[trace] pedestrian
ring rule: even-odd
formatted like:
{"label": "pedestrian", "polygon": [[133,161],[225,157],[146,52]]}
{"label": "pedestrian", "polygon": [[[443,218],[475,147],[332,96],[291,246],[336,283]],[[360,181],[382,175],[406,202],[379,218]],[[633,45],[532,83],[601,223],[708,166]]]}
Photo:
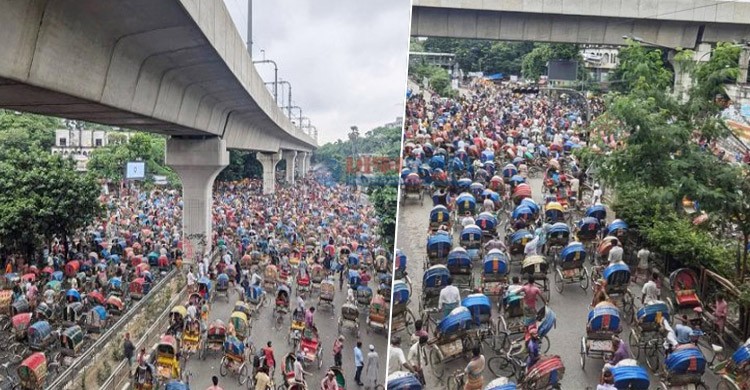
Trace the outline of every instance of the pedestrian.
{"label": "pedestrian", "polygon": [[326,375],[321,382],[321,390],[337,390],[338,388],[338,384],[336,380],[335,375],[333,371],[329,370],[326,374]]}
{"label": "pedestrian", "polygon": [[379,376],[379,356],[375,349],[374,345],[370,344],[366,362],[365,367],[365,390],[376,389]]}
{"label": "pedestrian", "polygon": [[423,322],[420,318],[414,322],[415,331],[411,338],[412,343],[418,342],[421,336],[429,336],[427,332],[423,329]]}
{"label": "pedestrian", "polygon": [[195,284],[197,280],[193,272],[192,266],[190,266],[187,275],[187,284],[188,292],[191,293],[195,291]]}
{"label": "pedestrian", "polygon": [[446,286],[440,292],[438,306],[438,310],[443,312],[443,317],[448,315],[454,308],[458,307],[461,299],[460,292],[458,288],[452,285],[453,281],[451,277],[448,277]]}
{"label": "pedestrian", "polygon": [[364,365],[364,361],[363,354],[361,349],[362,343],[361,341],[357,341],[356,345],[353,350],[354,350],[355,365],[356,369],[355,375],[354,379],[356,384],[360,386],[364,386],[361,380],[361,373],[363,369]]}
{"label": "pedestrian", "polygon": [[540,290],[536,285],[534,276],[530,273],[528,277],[528,282],[522,287],[520,291],[524,294],[523,301],[524,299],[524,308],[525,314],[527,321],[529,321],[536,318],[536,305],[537,297],[539,297],[546,306],[546,301]]}
{"label": "pedestrian", "polygon": [[210,386],[205,390],[223,390],[218,384],[219,380],[217,376],[212,376],[211,381],[212,379],[212,386]]}
{"label": "pedestrian", "polygon": [[314,324],[314,317],[315,309],[314,307],[310,307],[305,313],[305,323],[307,327],[314,329],[316,328]]}
{"label": "pedestrian", "polygon": [[134,353],[135,348],[130,338],[130,333],[126,332],[124,336],[124,340],[123,349],[124,356],[127,360],[129,365],[132,365],[133,361]]}
{"label": "pedestrian", "polygon": [[485,368],[485,357],[481,354],[480,347],[477,345],[472,348],[472,360],[467,365],[465,370],[467,380],[463,390],[479,390],[483,389],[484,383],[483,376],[483,372]]}
{"label": "pedestrian", "polygon": [[652,303],[658,301],[660,296],[660,292],[657,285],[657,281],[659,277],[659,272],[653,272],[651,276],[651,280],[645,283],[642,288],[642,305],[647,305]]}
{"label": "pedestrian", "polygon": [[342,367],[342,357],[343,343],[345,339],[344,335],[340,335],[334,342],[333,348],[332,349],[334,357],[334,365],[338,367]]}
{"label": "pedestrian", "polygon": [[724,293],[718,293],[716,296],[714,311],[715,323],[720,336],[723,336],[725,326],[728,313],[728,305],[724,297]]}
{"label": "pedestrian", "polygon": [[649,259],[651,252],[645,247],[640,249],[637,253],[638,262],[637,269],[637,275],[636,279],[641,277],[645,280],[648,276],[649,263]]}
{"label": "pedestrian", "polygon": [[299,384],[304,384],[305,382],[304,377],[305,379],[305,375],[309,375],[311,374],[305,371],[303,366],[302,361],[305,358],[302,356],[297,356],[294,365],[294,380]]}
{"label": "pedestrian", "polygon": [[401,344],[401,338],[398,336],[393,336],[391,340],[391,344],[388,349],[389,353],[388,366],[388,373],[393,373],[399,371],[411,371],[411,367],[407,361],[404,353],[400,346]]}
{"label": "pedestrian", "polygon": [[408,363],[413,369],[417,377],[424,386],[426,384],[423,369],[427,364],[427,358],[424,349],[429,338],[427,335],[421,335],[417,341],[410,347],[407,358]]}
{"label": "pedestrian", "polygon": [[269,386],[271,382],[271,379],[268,374],[269,370],[268,367],[260,367],[255,377],[255,385],[254,390],[269,390]]}

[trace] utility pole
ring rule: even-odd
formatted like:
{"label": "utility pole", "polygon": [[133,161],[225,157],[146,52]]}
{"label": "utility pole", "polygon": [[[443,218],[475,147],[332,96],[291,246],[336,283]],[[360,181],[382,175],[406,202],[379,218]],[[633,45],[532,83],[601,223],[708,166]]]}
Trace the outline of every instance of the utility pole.
{"label": "utility pole", "polygon": [[252,0],[248,0],[247,33],[247,49],[251,59],[252,59]]}

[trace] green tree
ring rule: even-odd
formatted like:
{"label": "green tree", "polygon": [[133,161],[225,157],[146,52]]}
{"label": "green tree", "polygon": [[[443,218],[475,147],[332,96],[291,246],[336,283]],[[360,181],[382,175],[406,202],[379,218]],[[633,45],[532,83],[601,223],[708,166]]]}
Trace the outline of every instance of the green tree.
{"label": "green tree", "polygon": [[[575,44],[570,44],[556,43],[552,44],[546,43],[539,43],[534,45],[534,48],[523,58],[522,67],[523,76],[527,79],[536,80],[542,75],[546,74],[547,67],[547,63],[552,60],[575,60],[581,62],[582,59],[579,46]],[[584,70],[581,66],[578,73]]]}
{"label": "green tree", "polygon": [[256,153],[234,149],[230,151],[230,164],[221,172],[217,178],[220,181],[234,181],[246,178],[253,178],[262,177],[262,166],[256,157]]}
{"label": "green tree", "polygon": [[127,162],[139,160],[146,162],[147,181],[152,181],[151,175],[167,176],[169,182],[175,186],[180,182],[177,174],[165,164],[166,138],[162,136],[139,132],[130,136],[126,143],[119,143],[109,144],[105,147],[96,149],[92,152],[88,165],[89,171],[97,177],[105,178],[114,181],[121,181],[124,177],[124,169]]}
{"label": "green tree", "polygon": [[54,235],[66,240],[69,235],[91,223],[101,210],[98,198],[100,190],[94,177],[79,174],[75,169],[73,161],[37,148],[22,150],[11,148],[0,148],[0,240],[7,251],[21,253],[31,258],[42,242],[48,242]]}
{"label": "green tree", "polygon": [[7,148],[13,147],[27,150],[31,147],[37,147],[45,150],[49,150],[55,145],[55,130],[63,127],[61,120],[57,118],[25,113],[21,113],[8,110],[0,110],[0,144]]}
{"label": "green tree", "polygon": [[644,47],[639,43],[628,39],[626,47],[621,48],[618,56],[620,61],[611,78],[617,82],[613,84],[613,89],[623,92],[629,92],[633,90],[666,91],[671,89],[673,80],[673,74],[667,67],[660,50]]}
{"label": "green tree", "polygon": [[394,250],[396,223],[397,220],[396,213],[398,202],[398,190],[396,186],[379,186],[370,189],[369,200],[374,207],[379,220],[378,231],[389,254]]}

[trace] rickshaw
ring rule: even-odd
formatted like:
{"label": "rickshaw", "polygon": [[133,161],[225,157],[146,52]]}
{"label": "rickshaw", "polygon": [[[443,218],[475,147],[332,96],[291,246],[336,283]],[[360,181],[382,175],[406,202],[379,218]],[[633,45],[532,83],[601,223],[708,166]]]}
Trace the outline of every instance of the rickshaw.
{"label": "rickshaw", "polygon": [[245,384],[249,377],[249,368],[247,364],[247,360],[245,350],[245,345],[242,341],[235,337],[229,336],[224,343],[224,355],[221,360],[220,365],[220,376],[226,376],[230,371],[234,374],[238,375],[238,380],[240,385]]}
{"label": "rickshaw", "polygon": [[595,253],[595,263],[601,265],[608,264],[608,256],[611,249],[615,246],[615,242],[620,242],[617,238],[613,236],[607,236],[600,240]]}
{"label": "rickshaw", "polygon": [[13,290],[2,290],[0,293],[0,315],[6,315],[6,316],[11,314],[12,301],[13,297]]}
{"label": "rickshaw", "polygon": [[306,386],[302,386],[302,388],[296,383],[294,371],[294,365],[297,359],[295,353],[291,352],[285,355],[282,363],[281,368],[283,383],[278,386],[277,390],[305,390]]}
{"label": "rickshaw", "polygon": [[643,367],[627,365],[612,367],[609,371],[612,373],[615,387],[619,389],[638,390],[649,390],[650,382],[648,372]]}
{"label": "rickshaw", "polygon": [[121,277],[113,277],[108,280],[107,290],[108,294],[113,295],[120,296],[120,297],[124,295],[124,286]]}
{"label": "rickshaw", "polygon": [[433,372],[438,378],[442,378],[445,371],[444,363],[464,356],[470,349],[465,349],[470,343],[467,337],[467,330],[471,325],[473,319],[471,314],[467,308],[460,306],[454,309],[440,321],[435,330],[435,338],[429,341],[429,344],[434,345],[429,354],[429,362],[432,367]]}
{"label": "rickshaw", "polygon": [[289,312],[290,295],[289,288],[285,285],[281,284],[277,289],[275,303],[274,313],[272,317],[273,325],[274,323],[277,331],[283,321],[284,316],[288,314]]}
{"label": "rickshaw", "polygon": [[263,280],[263,286],[266,291],[270,293],[275,291],[277,281],[279,277],[279,272],[277,267],[272,264],[268,264],[265,269]]}
{"label": "rickshaw", "polygon": [[310,268],[310,272],[311,294],[317,290],[319,293],[321,285],[326,276],[326,272],[322,265],[318,264],[313,264]]}
{"label": "rickshaw", "polygon": [[391,332],[394,333],[406,330],[410,335],[414,333],[414,324],[416,320],[414,315],[408,307],[411,295],[411,291],[405,282],[401,280],[397,280],[393,283],[392,294]]}
{"label": "rickshaw", "polygon": [[61,352],[63,356],[74,357],[79,353],[83,346],[84,336],[83,329],[77,325],[66,329],[61,333],[59,337],[61,348]]}
{"label": "rickshaw", "polygon": [[248,304],[251,311],[257,311],[264,305],[265,301],[265,292],[262,287],[258,286],[250,286],[245,293],[245,299]]}
{"label": "rickshaw", "polygon": [[496,340],[494,336],[499,333],[498,326],[491,316],[491,311],[492,305],[489,298],[486,295],[479,293],[469,295],[461,301],[461,306],[467,308],[472,317],[472,321],[467,328],[469,337],[471,338],[474,344],[478,344],[489,339],[493,344],[494,349]]}
{"label": "rickshaw", "polygon": [[175,379],[166,383],[164,390],[188,390],[190,389],[188,383],[184,382],[180,380]]}
{"label": "rickshaw", "polygon": [[506,183],[510,183],[510,179],[514,176],[518,175],[518,170],[517,168],[514,164],[510,163],[506,165],[505,165],[502,170],[501,172],[503,180]]}
{"label": "rickshaw", "polygon": [[439,232],[429,237],[427,243],[427,258],[425,268],[435,264],[444,264],[451,249],[452,245],[452,240],[450,235],[445,232]]}
{"label": "rickshaw", "polygon": [[53,335],[52,329],[48,321],[38,321],[28,327],[27,336],[29,347],[32,351],[43,351],[48,347],[57,341],[55,335]]}
{"label": "rickshaw", "polygon": [[491,249],[484,257],[482,261],[481,288],[482,292],[486,295],[495,296],[500,296],[507,282],[507,277],[510,272],[510,262],[506,254],[499,249]]}
{"label": "rickshaw", "polygon": [[455,247],[449,254],[447,260],[447,268],[453,280],[453,284],[460,288],[473,289],[472,262],[468,252],[463,247]]}
{"label": "rickshaw", "polygon": [[226,325],[220,320],[214,320],[209,326],[205,337],[201,342],[201,348],[199,352],[199,358],[205,359],[208,353],[211,352],[217,353],[223,350],[223,346],[227,336],[227,332]]}
{"label": "rickshaw", "polygon": [[585,213],[585,217],[589,217],[594,218],[598,221],[601,226],[606,220],[607,214],[605,205],[597,204],[591,206],[586,209]]}
{"label": "rickshaw", "polygon": [[355,336],[359,334],[359,317],[360,313],[359,308],[354,304],[350,303],[346,303],[342,305],[340,315],[338,319],[338,333],[341,334],[344,327],[348,327],[354,329]]}
{"label": "rickshaw", "polygon": [[546,255],[552,257],[552,264],[556,267],[558,262],[561,249],[569,243],[570,233],[569,227],[563,222],[553,223],[547,233],[546,242]]}
{"label": "rickshaw", "polygon": [[456,224],[460,224],[460,219],[466,216],[471,216],[473,217],[476,213],[476,200],[472,193],[464,192],[459,194],[455,201],[456,209]]}
{"label": "rickshaw", "polygon": [[472,259],[480,259],[482,255],[481,251],[483,242],[482,240],[483,234],[481,229],[476,225],[468,225],[463,228],[460,234],[460,245],[465,249]]}
{"label": "rickshaw", "polygon": [[40,390],[45,388],[48,371],[47,360],[45,354],[41,352],[35,352],[23,360],[17,370],[20,389],[27,390]]}
{"label": "rickshaw", "polygon": [[87,332],[94,333],[100,333],[109,326],[109,316],[104,306],[98,305],[91,309],[88,313],[86,317],[85,325]]}
{"label": "rickshaw", "polygon": [[84,307],[83,303],[79,302],[75,302],[67,304],[63,312],[63,316],[62,320],[63,326],[71,326],[77,324],[83,320],[84,314]]}
{"label": "rickshaw", "polygon": [[586,334],[581,339],[580,362],[582,369],[585,369],[586,357],[604,358],[608,357],[612,352],[612,337],[620,333],[622,329],[620,319],[620,310],[614,305],[606,301],[599,304],[589,311],[586,329]]}
{"label": "rickshaw", "polygon": [[544,207],[544,213],[546,222],[551,223],[563,222],[565,219],[565,211],[562,205],[558,202],[548,202]]}
{"label": "rickshaw", "polygon": [[146,282],[146,281],[142,276],[130,282],[128,286],[129,296],[134,300],[139,300],[148,294],[150,290],[151,284]]}
{"label": "rickshaw", "polygon": [[386,385],[387,389],[392,390],[422,390],[423,387],[419,379],[413,373],[404,371],[399,371],[389,374],[386,380]]}
{"label": "rickshaw", "polygon": [[212,291],[212,283],[209,278],[204,276],[200,278],[197,282],[198,289],[198,293],[201,297],[205,303],[213,302],[214,297]]}
{"label": "rickshaw", "polygon": [[692,310],[697,307],[702,307],[702,303],[697,293],[698,287],[698,279],[695,272],[688,268],[680,268],[670,274],[669,279],[670,288],[669,290],[673,292],[671,297],[667,297],[667,303],[670,308],[670,312],[674,313],[678,313],[686,309]]}
{"label": "rickshaw", "polygon": [[237,338],[244,341],[250,337],[251,323],[248,317],[244,312],[239,311],[235,311],[231,313],[229,321],[234,328],[235,334]]}
{"label": "rickshaw", "polygon": [[621,263],[618,263],[607,266],[603,271],[602,276],[605,281],[605,289],[606,293],[612,300],[618,304],[622,313],[627,321],[632,323],[635,315],[634,297],[628,288],[631,274],[630,269],[627,265]]}
{"label": "rickshaw", "polygon": [[97,291],[92,291],[86,295],[86,300],[89,306],[90,305],[103,305],[106,303],[106,299],[103,294]]}
{"label": "rickshaw", "polygon": [[590,277],[589,272],[584,266],[586,255],[585,246],[580,242],[572,242],[564,248],[560,254],[559,261],[554,277],[555,288],[562,295],[565,284],[569,284],[578,283],[585,293],[589,285],[589,281]]}
{"label": "rickshaw", "polygon": [[154,357],[154,363],[157,373],[157,377],[160,382],[166,382],[173,379],[179,379],[181,375],[181,369],[178,357],[179,350],[176,338],[170,335],[162,335],[157,345]]}
{"label": "rickshaw", "polygon": [[180,347],[181,349],[182,357],[186,360],[193,354],[199,351],[201,346],[202,332],[200,321],[188,318],[185,322],[182,334]]}
{"label": "rickshaw", "polygon": [[442,205],[437,205],[430,210],[429,223],[429,233],[432,234],[436,233],[440,227],[444,225],[447,227],[448,232],[452,234],[453,230],[453,224],[450,217],[450,211],[446,206]]}
{"label": "rickshaw", "polygon": [[330,305],[333,309],[334,305],[334,300],[336,288],[334,281],[330,278],[326,278],[321,284],[321,291],[319,297],[318,306],[320,306],[324,303]]}
{"label": "rickshaw", "polygon": [[253,312],[253,308],[246,302],[240,301],[236,301],[234,305],[233,312],[239,312],[244,313],[247,317],[249,321]]}
{"label": "rickshaw", "polygon": [[311,288],[311,278],[309,273],[305,272],[301,268],[295,279],[295,289],[296,287],[295,295],[303,295],[310,292]]}
{"label": "rickshaw", "polygon": [[404,180],[402,188],[402,200],[406,200],[409,195],[416,195],[421,205],[423,204],[423,196],[422,181],[418,173],[413,172],[408,174]]}
{"label": "rickshaw", "polygon": [[705,358],[700,348],[693,344],[683,344],[678,346],[665,358],[663,370],[661,374],[661,388],[665,390],[674,389],[682,389],[687,386],[696,389],[700,388],[708,390],[701,377],[705,371],[707,363]]}
{"label": "rickshaw", "polygon": [[616,219],[608,225],[606,233],[608,236],[612,236],[616,237],[622,241],[627,233],[628,229],[627,223],[620,219]]}
{"label": "rickshaw", "polygon": [[593,261],[596,247],[595,246],[595,240],[598,238],[601,225],[597,219],[592,217],[585,217],[576,223],[576,236],[577,240],[583,242],[586,247],[586,251]]}
{"label": "rickshaw", "polygon": [[300,348],[299,352],[304,356],[303,363],[305,366],[312,365],[316,365],[319,370],[322,366],[322,348],[317,331],[317,329],[307,327],[303,330],[300,344]]}
{"label": "rickshaw", "polygon": [[368,327],[366,330],[369,334],[369,328],[386,331],[388,329],[389,313],[389,306],[384,297],[378,294],[373,299],[371,302],[370,309],[366,321]]}
{"label": "rickshaw", "polygon": [[[642,307],[637,311],[635,323],[631,326],[631,330],[629,338],[629,345],[634,351],[634,355],[637,360],[640,356],[642,350],[653,347],[658,348],[663,344],[664,334],[663,321],[670,318],[668,306],[663,302],[656,301],[648,304]],[[647,362],[649,366],[658,367],[659,361],[651,361],[652,357],[647,354]],[[654,353],[654,357],[659,356]]]}
{"label": "rickshaw", "polygon": [[110,296],[107,298],[106,305],[107,311],[111,316],[118,317],[122,315],[125,311],[125,306],[123,302],[119,297],[115,296]]}
{"label": "rickshaw", "polygon": [[491,213],[486,211],[479,214],[475,220],[475,225],[481,228],[482,234],[482,242],[485,242],[496,235],[497,231],[498,221],[496,217]]}
{"label": "rickshaw", "polygon": [[524,255],[525,245],[535,237],[530,231],[525,229],[520,230],[516,231],[509,235],[506,235],[506,240],[508,241],[506,244],[507,247],[511,256],[515,256]]}
{"label": "rickshaw", "polygon": [[155,369],[153,365],[148,363],[136,367],[135,373],[133,379],[133,385],[136,390],[153,390],[156,386],[156,380]]}
{"label": "rickshaw", "polygon": [[[438,312],[438,302],[441,290],[446,286],[451,275],[447,267],[443,265],[434,265],[425,271],[423,275],[422,288],[422,293],[419,305],[419,312],[428,315]],[[443,309],[445,313],[449,312],[455,307],[447,307]],[[443,313],[437,315],[441,318]]]}
{"label": "rickshaw", "polygon": [[355,297],[357,305],[364,310],[368,310],[372,300],[373,296],[373,292],[371,288],[365,285],[359,285],[355,291]]}
{"label": "rickshaw", "polygon": [[750,345],[741,345],[732,355],[730,358],[711,367],[714,372],[721,377],[716,389],[727,390],[747,390],[750,383]]}
{"label": "rickshaw", "polygon": [[292,345],[293,350],[296,350],[298,345],[301,338],[301,334],[305,327],[305,314],[304,309],[298,308],[293,311],[291,318],[291,322],[289,332],[287,339],[289,344]]}
{"label": "rickshaw", "polygon": [[228,303],[229,301],[229,281],[230,281],[229,277],[226,273],[222,273],[217,276],[214,298],[212,296],[212,303],[216,296],[221,295],[225,297]]}
{"label": "rickshaw", "polygon": [[31,324],[32,317],[32,313],[21,313],[16,315],[11,318],[11,322],[13,338],[17,341],[21,341],[27,338],[28,333],[28,329]]}
{"label": "rickshaw", "polygon": [[35,309],[34,313],[37,319],[52,321],[55,319],[54,316],[53,309],[48,305],[44,302],[40,302]]}
{"label": "rickshaw", "polygon": [[65,276],[69,278],[75,278],[80,271],[81,266],[81,262],[77,260],[71,260],[65,264],[64,269]]}
{"label": "rickshaw", "polygon": [[532,191],[530,186],[526,183],[521,183],[516,186],[513,190],[512,197],[514,204],[518,205],[525,199],[532,197]]}
{"label": "rickshaw", "polygon": [[532,255],[534,256],[529,256],[524,259],[522,265],[522,275],[533,276],[536,285],[542,290],[546,300],[549,302],[550,296],[550,290],[547,276],[548,272],[549,266],[544,256],[538,255]]}
{"label": "rickshaw", "polygon": [[526,374],[521,373],[518,385],[521,389],[532,389],[536,390],[549,389],[559,389],[565,372],[564,364],[559,356],[555,355],[551,356],[541,356],[537,362],[533,366],[529,368]]}

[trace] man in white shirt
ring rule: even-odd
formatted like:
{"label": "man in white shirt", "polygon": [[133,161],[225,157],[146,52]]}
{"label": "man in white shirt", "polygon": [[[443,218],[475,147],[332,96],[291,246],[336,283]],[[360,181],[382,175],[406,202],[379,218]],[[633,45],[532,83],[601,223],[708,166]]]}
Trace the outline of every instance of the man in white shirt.
{"label": "man in white shirt", "polygon": [[192,271],[192,267],[190,267],[187,276],[187,283],[188,291],[192,292],[193,290],[194,292],[194,287],[196,282],[196,278]]}
{"label": "man in white shirt", "polygon": [[580,182],[578,178],[572,177],[569,182],[570,184],[570,188],[572,195],[578,198],[578,194],[580,187]]}
{"label": "man in white shirt", "polygon": [[197,319],[197,309],[194,304],[193,305],[192,303],[188,305],[187,310],[188,316],[192,318],[193,319]]}
{"label": "man in white shirt", "polygon": [[306,375],[310,375],[309,373],[305,371],[302,362],[301,363],[302,358],[301,356],[297,356],[297,358],[294,364],[294,378],[297,383],[304,383],[304,376]]}
{"label": "man in white shirt", "polygon": [[592,196],[591,204],[593,205],[600,204],[602,199],[602,192],[598,184],[594,184],[594,190]]}
{"label": "man in white shirt", "polygon": [[609,264],[622,263],[623,261],[623,248],[619,244],[619,240],[613,240],[613,246],[610,250],[608,257]]}
{"label": "man in white shirt", "polygon": [[390,348],[389,348],[388,371],[391,373],[399,371],[412,371],[411,365],[408,363],[403,351],[400,346],[401,340],[399,336],[394,336],[392,339]]}
{"label": "man in white shirt", "polygon": [[199,277],[203,277],[207,276],[208,272],[208,263],[205,258],[203,260],[199,262]]}
{"label": "man in white shirt", "polygon": [[539,243],[539,236],[536,236],[536,237],[527,243],[524,249],[524,253],[526,257],[531,256],[537,255],[537,251]]}
{"label": "man in white shirt", "polygon": [[464,227],[475,224],[475,222],[474,218],[470,216],[467,216],[462,218],[461,223],[462,227]]}
{"label": "man in white shirt", "polygon": [[452,279],[450,276],[447,280],[447,284],[441,291],[439,297],[438,309],[443,311],[443,316],[446,316],[450,311],[459,306],[461,297],[460,296],[460,292],[458,288],[452,285]]}
{"label": "man in white shirt", "polygon": [[646,280],[649,267],[649,263],[650,251],[646,248],[641,248],[637,253],[638,262],[637,269],[637,277],[643,276]]}
{"label": "man in white shirt", "polygon": [[407,356],[407,360],[410,365],[420,379],[421,382],[423,382],[423,374],[422,370],[427,364],[427,359],[426,354],[424,349],[430,336],[424,335],[420,336],[418,341],[413,344],[410,348]]}
{"label": "man in white shirt", "polygon": [[660,292],[656,282],[659,278],[659,274],[655,271],[652,275],[652,279],[645,283],[642,289],[642,304],[647,305],[659,300]]}

